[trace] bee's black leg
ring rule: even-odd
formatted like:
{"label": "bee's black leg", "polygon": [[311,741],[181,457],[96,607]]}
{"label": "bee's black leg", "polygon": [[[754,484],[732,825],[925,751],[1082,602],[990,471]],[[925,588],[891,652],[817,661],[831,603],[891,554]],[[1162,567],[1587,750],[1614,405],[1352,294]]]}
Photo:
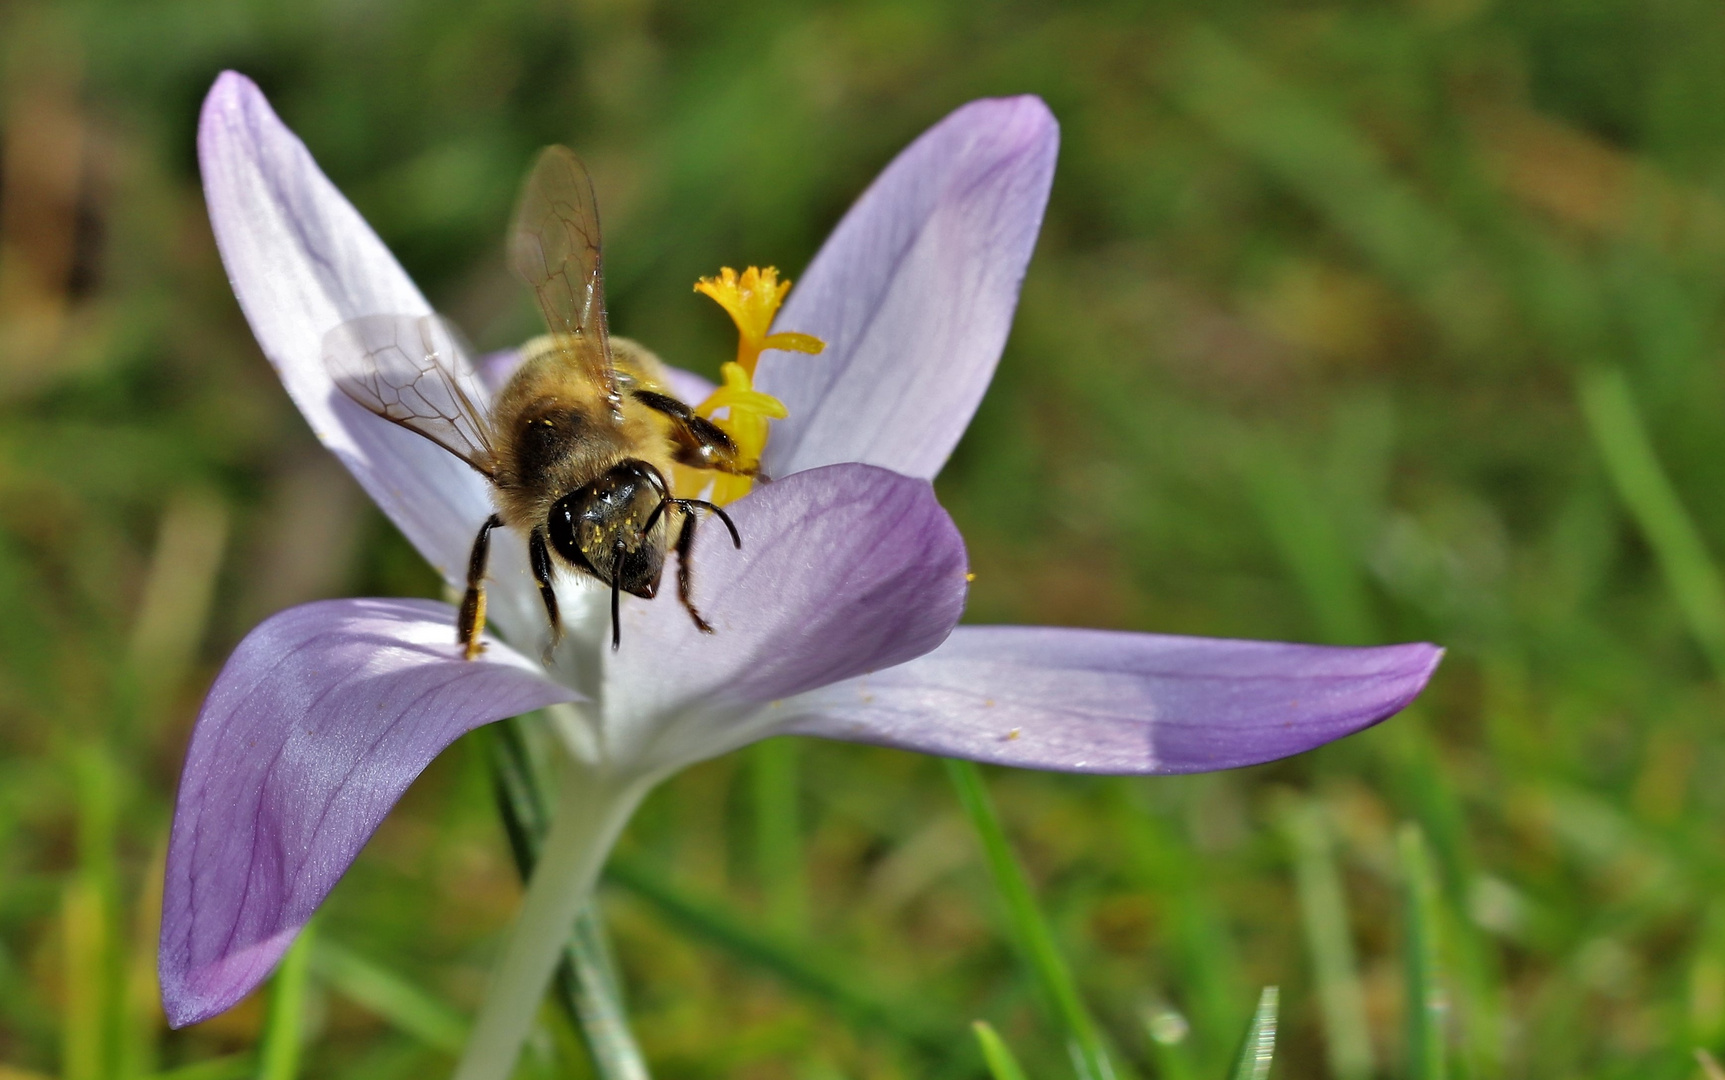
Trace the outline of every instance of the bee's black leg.
{"label": "bee's black leg", "polygon": [[476,658],[482,647],[480,639],[485,623],[486,600],[484,590],[484,582],[488,561],[491,531],[502,525],[501,519],[493,513],[481,526],[471,549],[466,589],[458,616],[458,643],[464,647],[465,658],[469,660]]}
{"label": "bee's black leg", "polygon": [[624,551],[620,544],[615,548],[611,571],[612,582],[611,601],[611,617],[613,633],[612,647],[614,652],[620,648],[620,580]]}
{"label": "bee's black leg", "polygon": [[671,396],[635,388],[630,393],[635,400],[671,418],[671,437],[673,457],[677,463],[697,468],[717,470],[735,475],[755,476],[759,466],[739,461],[737,448],[729,435],[711,421],[696,414],[689,406]]}
{"label": "bee's black leg", "polygon": [[677,577],[679,598],[700,632],[708,634],[714,633],[712,626],[705,621],[692,602],[692,579],[691,550],[695,535],[696,522],[695,515],[686,508],[676,544],[678,559],[678,572]]}
{"label": "bee's black leg", "polygon": [[551,636],[545,650],[545,655],[548,660],[552,649],[560,642],[562,631],[558,603],[552,583],[552,568],[544,532],[542,528],[536,528],[529,535],[529,550],[531,571],[541,593],[551,630]]}
{"label": "bee's black leg", "polygon": [[678,507],[691,517],[690,511],[695,508],[708,510],[720,519],[727,529],[733,541],[734,547],[740,551],[741,545],[740,535],[731,518],[720,506],[704,500],[686,499],[678,499],[674,501]]}

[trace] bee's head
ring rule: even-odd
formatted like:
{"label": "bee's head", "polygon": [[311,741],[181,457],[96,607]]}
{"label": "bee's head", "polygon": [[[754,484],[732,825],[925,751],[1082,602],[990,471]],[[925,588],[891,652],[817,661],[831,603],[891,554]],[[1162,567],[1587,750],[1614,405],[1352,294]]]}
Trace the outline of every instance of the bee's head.
{"label": "bee's head", "polygon": [[592,572],[602,583],[643,598],[654,596],[664,567],[667,493],[657,471],[644,461],[630,460],[617,465],[597,479],[558,500],[551,509],[547,526],[549,543],[565,559]]}

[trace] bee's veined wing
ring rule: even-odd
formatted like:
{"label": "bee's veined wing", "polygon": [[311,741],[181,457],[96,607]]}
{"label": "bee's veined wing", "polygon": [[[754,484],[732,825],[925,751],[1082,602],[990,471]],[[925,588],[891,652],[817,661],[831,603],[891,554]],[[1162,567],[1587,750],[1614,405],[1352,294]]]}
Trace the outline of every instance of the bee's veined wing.
{"label": "bee's veined wing", "polygon": [[553,146],[543,150],[525,184],[518,203],[509,244],[509,259],[512,269],[534,290],[537,301],[561,355],[616,402],[619,394],[606,326],[599,218],[591,179],[583,163],[567,147]]}
{"label": "bee's veined wing", "polygon": [[373,413],[430,439],[490,478],[495,466],[494,445],[484,403],[489,400],[453,327],[438,316],[372,315],[350,320],[327,333],[322,344],[325,368],[342,392]]}

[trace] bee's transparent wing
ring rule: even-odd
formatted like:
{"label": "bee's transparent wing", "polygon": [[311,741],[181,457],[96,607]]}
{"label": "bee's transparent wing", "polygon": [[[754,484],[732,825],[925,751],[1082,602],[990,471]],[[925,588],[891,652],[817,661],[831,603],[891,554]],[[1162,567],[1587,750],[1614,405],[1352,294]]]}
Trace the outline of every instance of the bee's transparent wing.
{"label": "bee's transparent wing", "polygon": [[560,354],[615,402],[620,399],[606,326],[599,218],[591,179],[583,163],[567,147],[553,146],[542,151],[521,192],[509,244],[510,267],[532,288]]}
{"label": "bee's transparent wing", "polygon": [[437,316],[371,315],[352,320],[328,332],[323,343],[324,367],[341,390],[367,410],[430,439],[490,478],[495,466],[494,444],[483,404],[488,398],[453,327]]}

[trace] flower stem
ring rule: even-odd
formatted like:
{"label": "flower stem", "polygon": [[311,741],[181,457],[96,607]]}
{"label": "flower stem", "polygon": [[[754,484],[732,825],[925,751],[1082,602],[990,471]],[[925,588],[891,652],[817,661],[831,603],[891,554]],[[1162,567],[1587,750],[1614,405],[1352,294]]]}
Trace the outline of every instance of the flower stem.
{"label": "flower stem", "polygon": [[521,909],[492,978],[454,1080],[505,1080],[509,1077],[574,926],[576,916],[589,894],[615,839],[650,785],[638,779],[620,783],[572,768],[561,777],[552,822]]}
{"label": "flower stem", "polygon": [[[598,1080],[649,1080],[644,1058],[629,1029],[620,985],[610,953],[597,896],[591,894],[576,918],[574,929],[557,968],[555,997],[584,1036]],[[545,793],[556,788],[540,765],[546,755],[536,752],[535,743],[554,752],[555,748],[533,738],[521,717],[492,726],[487,733],[491,746],[490,762],[500,810],[522,880],[529,881],[544,845],[550,815]]]}

